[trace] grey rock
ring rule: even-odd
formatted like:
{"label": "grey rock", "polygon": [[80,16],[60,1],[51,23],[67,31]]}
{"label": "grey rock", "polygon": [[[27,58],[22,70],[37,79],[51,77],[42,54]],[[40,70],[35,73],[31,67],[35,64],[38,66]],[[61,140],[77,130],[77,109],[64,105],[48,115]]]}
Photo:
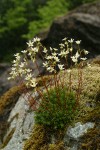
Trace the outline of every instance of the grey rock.
{"label": "grey rock", "polygon": [[76,123],[74,127],[71,127],[71,125],[68,129],[64,138],[64,142],[66,146],[67,145],[70,146],[70,150],[78,150],[79,145],[81,137],[86,133],[87,133],[88,129],[89,129],[93,128],[95,124],[90,122],[84,123],[86,124],[82,124],[79,122],[77,123]]}
{"label": "grey rock", "polygon": [[86,49],[90,51],[91,52],[89,55],[90,58],[96,56],[94,55],[100,54],[100,1],[95,2],[90,4],[84,4],[84,5],[79,7],[72,11],[71,11],[67,14],[66,15],[56,19],[57,20],[54,20],[49,30],[48,32],[47,30],[47,35],[44,31],[44,35],[43,37],[43,33],[38,34],[39,37],[41,37],[41,40],[43,44],[47,47],[51,46],[53,47],[57,47],[63,38],[67,37],[69,38],[73,38],[76,40],[82,40],[81,46]]}
{"label": "grey rock", "polygon": [[13,132],[12,137],[7,145],[3,150],[22,150],[24,143],[24,142],[29,136],[32,130],[34,123],[34,115],[33,111],[31,111],[28,104],[27,103],[28,94],[24,95],[22,95],[19,99],[15,106],[11,112],[9,118],[8,117],[8,122],[10,122],[10,126],[4,138],[4,140],[6,139],[8,134],[14,129],[15,129],[14,134]]}
{"label": "grey rock", "polygon": [[14,85],[15,85],[16,82],[14,81],[9,82],[7,79],[9,75],[10,71],[10,65],[9,64],[1,63],[0,66],[0,96],[8,90],[10,89],[8,88],[10,88]]}
{"label": "grey rock", "polygon": [[67,131],[67,134],[69,137],[77,140],[79,138],[83,135],[85,134],[83,133],[86,133],[88,129],[93,128],[94,127],[94,123],[89,122],[82,125],[79,121],[78,123],[76,123],[74,128],[70,127],[72,128],[69,127]]}

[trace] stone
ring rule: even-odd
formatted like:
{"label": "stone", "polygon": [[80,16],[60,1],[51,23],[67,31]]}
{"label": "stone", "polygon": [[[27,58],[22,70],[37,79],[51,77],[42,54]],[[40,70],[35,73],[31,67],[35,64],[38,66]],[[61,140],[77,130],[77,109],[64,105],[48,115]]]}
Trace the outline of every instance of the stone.
{"label": "stone", "polygon": [[3,150],[22,150],[24,143],[24,142],[29,136],[33,128],[34,124],[34,112],[32,111],[31,110],[27,102],[27,98],[28,98],[27,94],[25,95],[23,94],[19,99],[16,104],[14,108],[12,110],[9,116],[8,121],[9,123],[10,121],[10,126],[7,131],[6,135],[4,137],[3,141],[5,141],[9,134],[13,129],[15,129],[13,134],[12,135],[11,139],[9,139],[9,141],[6,147],[3,148]]}
{"label": "stone", "polygon": [[14,85],[15,85],[15,81],[13,81],[9,82],[7,79],[8,75],[9,77],[10,69],[10,64],[2,63],[0,65],[0,96],[6,92],[8,90]]}
{"label": "stone", "polygon": [[75,10],[71,11],[64,16],[61,17],[53,21],[53,22],[50,28],[47,32],[47,35],[44,31],[44,35],[43,37],[43,33],[38,34],[39,38],[40,37],[43,44],[44,45],[47,47],[51,46],[52,47],[58,47],[59,43],[61,43],[61,40],[66,37],[70,38],[74,38],[76,40],[82,40],[81,46],[86,49],[90,51],[90,58],[95,56],[96,55],[100,54],[100,1],[99,1],[92,3],[88,4],[84,4],[84,5],[77,8]]}
{"label": "stone", "polygon": [[82,125],[79,121],[78,123],[76,123],[74,128],[68,128],[67,133],[67,134],[69,137],[77,140],[78,138],[84,135],[84,133],[86,133],[88,129],[90,129],[94,127],[94,123],[89,122]]}
{"label": "stone", "polygon": [[78,150],[79,143],[82,136],[86,133],[87,133],[88,129],[92,129],[94,127],[95,123],[88,122],[84,124],[81,124],[81,122],[77,122],[74,126],[73,128],[72,126],[68,127],[68,128],[64,138],[64,142],[66,146],[67,145],[70,146],[70,150]]}

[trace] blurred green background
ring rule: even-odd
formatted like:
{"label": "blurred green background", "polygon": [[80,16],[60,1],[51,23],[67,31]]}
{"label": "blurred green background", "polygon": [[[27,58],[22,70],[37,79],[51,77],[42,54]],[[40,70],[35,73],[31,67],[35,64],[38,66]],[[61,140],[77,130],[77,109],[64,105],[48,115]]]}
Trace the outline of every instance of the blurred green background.
{"label": "blurred green background", "polygon": [[21,0],[0,0],[0,62],[9,61],[11,61],[13,54],[17,52],[26,48],[26,42],[29,39],[33,38],[36,34],[45,29],[48,29],[50,26],[53,20],[57,17],[63,15],[69,11],[85,3],[87,3],[95,1],[96,0]]}

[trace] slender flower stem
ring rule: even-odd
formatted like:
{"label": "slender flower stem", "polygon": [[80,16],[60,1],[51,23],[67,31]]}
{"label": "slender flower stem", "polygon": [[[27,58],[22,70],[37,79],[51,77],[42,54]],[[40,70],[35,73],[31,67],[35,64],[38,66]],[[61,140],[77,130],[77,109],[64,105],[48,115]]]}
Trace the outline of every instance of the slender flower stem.
{"label": "slender flower stem", "polygon": [[[41,76],[43,84],[44,85],[46,90],[49,96],[49,91],[44,79],[43,76]],[[39,73],[40,75],[40,71],[37,63],[35,60],[35,63]]]}

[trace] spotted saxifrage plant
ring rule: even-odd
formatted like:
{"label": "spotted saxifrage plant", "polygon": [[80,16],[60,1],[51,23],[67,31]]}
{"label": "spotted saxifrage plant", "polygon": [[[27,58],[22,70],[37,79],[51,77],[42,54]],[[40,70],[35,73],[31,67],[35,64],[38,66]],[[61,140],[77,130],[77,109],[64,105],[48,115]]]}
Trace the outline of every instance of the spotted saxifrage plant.
{"label": "spotted saxifrage plant", "polygon": [[[82,87],[82,68],[83,62],[87,59],[86,56],[89,52],[83,49],[83,50],[80,49],[80,45],[81,41],[80,40],[76,41],[74,39],[70,39],[64,38],[60,44],[59,45],[59,49],[50,47],[51,48],[47,49],[41,44],[40,39],[36,37],[32,40],[31,40],[27,43],[28,47],[27,50],[24,50],[19,53],[15,54],[15,60],[13,61],[12,68],[10,74],[9,80],[13,79],[17,79],[25,84],[27,88],[32,87],[38,93],[40,97],[40,101],[37,102],[34,97],[32,97],[30,102],[33,102],[34,105],[33,108],[36,112],[36,122],[42,124],[46,125],[46,123],[49,125],[53,126],[53,128],[62,128],[66,125],[65,120],[67,119],[70,123],[69,114],[71,119],[72,119],[71,114],[74,114],[75,107],[77,106],[79,101]],[[38,64],[36,60],[38,54],[42,57],[43,61],[43,66],[49,74],[48,76],[52,79],[47,84],[43,76],[40,76],[42,83],[43,90],[40,89],[38,85],[38,81],[34,74],[34,71],[30,67],[29,65],[30,61],[35,65],[38,71],[38,75],[40,72]],[[78,75],[77,88],[76,92],[77,93],[73,92],[73,88],[72,83],[73,85],[72,76],[72,69],[74,66],[77,67]],[[68,74],[69,80],[69,81],[67,85],[65,83],[65,76],[67,76]],[[59,120],[62,120],[60,125]],[[44,111],[42,113],[38,113],[42,111],[40,110]],[[62,73],[62,78],[60,73],[60,72]],[[58,113],[56,116],[56,112]],[[50,120],[53,119],[53,121]],[[51,114],[52,111],[52,116]],[[50,118],[48,117],[51,116]]]}
{"label": "spotted saxifrage plant", "polygon": [[[84,50],[80,50],[80,48],[79,47],[81,41],[74,41],[74,39],[67,40],[67,38],[64,38],[63,40],[64,42],[60,44],[59,43],[60,49],[61,50],[59,50],[55,48],[51,48],[51,46],[49,50],[48,50],[44,47],[42,45],[39,38],[34,38],[31,42],[31,39],[27,44],[29,49],[21,51],[21,53],[18,53],[13,56],[15,56],[15,60],[13,60],[12,68],[10,73],[10,77],[7,79],[9,80],[21,77],[22,79],[26,85],[28,88],[28,86],[32,87],[36,87],[37,83],[36,82],[36,77],[35,79],[34,74],[32,70],[33,69],[28,68],[29,66],[28,64],[30,59],[34,64],[36,62],[36,58],[37,54],[41,51],[40,50],[42,46],[42,54],[44,62],[43,63],[43,67],[45,67],[48,73],[49,72],[53,74],[56,74],[57,72],[56,68],[58,67],[59,70],[62,71],[66,69],[67,69],[68,72],[68,73],[71,72],[71,69],[68,69],[66,67],[68,63],[67,60],[69,54],[70,56],[71,61],[77,65],[77,63],[81,60],[85,61],[88,58],[84,57],[85,58],[81,57],[81,53],[85,52],[84,53],[84,55],[87,55],[88,53],[88,51]],[[77,49],[78,48],[77,52],[73,54],[73,43],[75,43],[78,45]],[[62,65],[61,60],[63,60],[65,59],[64,63]]]}

